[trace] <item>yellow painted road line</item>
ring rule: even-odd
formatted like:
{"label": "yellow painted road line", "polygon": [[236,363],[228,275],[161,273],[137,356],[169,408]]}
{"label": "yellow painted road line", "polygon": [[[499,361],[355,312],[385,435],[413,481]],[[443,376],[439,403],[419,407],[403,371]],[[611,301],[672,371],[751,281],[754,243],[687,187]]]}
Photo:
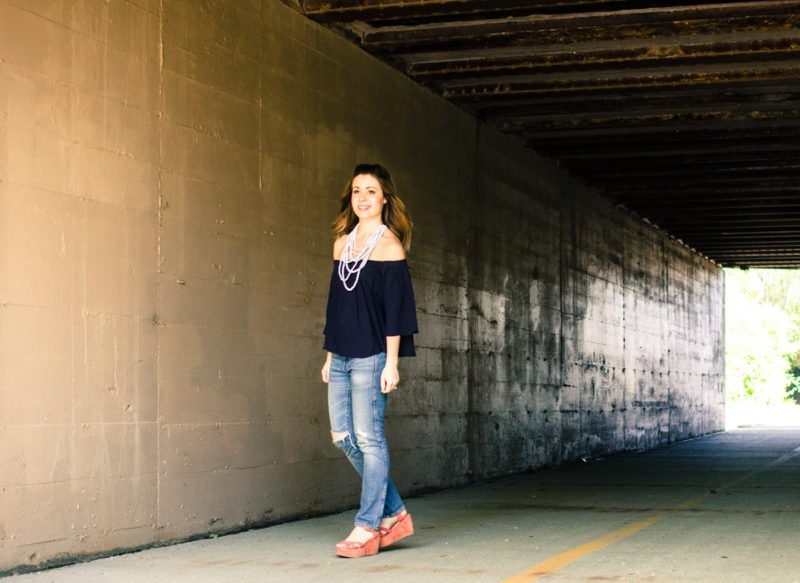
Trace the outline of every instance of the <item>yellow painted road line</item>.
{"label": "yellow painted road line", "polygon": [[577,560],[629,537],[657,523],[673,512],[687,509],[699,504],[708,498],[709,494],[705,494],[699,497],[688,500],[669,509],[644,519],[634,522],[595,539],[566,551],[537,564],[524,572],[507,579],[502,583],[527,583],[535,581],[540,577],[550,574]]}

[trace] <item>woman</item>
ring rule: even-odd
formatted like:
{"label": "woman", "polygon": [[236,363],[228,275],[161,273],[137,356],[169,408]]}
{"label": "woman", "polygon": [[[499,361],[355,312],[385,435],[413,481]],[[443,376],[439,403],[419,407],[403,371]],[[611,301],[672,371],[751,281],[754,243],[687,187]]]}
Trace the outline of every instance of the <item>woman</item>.
{"label": "woman", "polygon": [[341,209],[332,226],[335,239],[333,250],[334,266],[328,300],[324,348],[328,355],[320,374],[327,384],[332,437],[334,444],[343,451],[362,478],[360,508],[351,534],[336,546],[337,555],[352,558],[370,555],[413,533],[413,522],[389,476],[388,448],[384,433],[384,419],[387,395],[399,385],[398,358],[415,355],[412,335],[418,331],[413,292],[405,254],[410,247],[412,225],[388,171],[379,164],[361,164],[356,167],[341,197]]}

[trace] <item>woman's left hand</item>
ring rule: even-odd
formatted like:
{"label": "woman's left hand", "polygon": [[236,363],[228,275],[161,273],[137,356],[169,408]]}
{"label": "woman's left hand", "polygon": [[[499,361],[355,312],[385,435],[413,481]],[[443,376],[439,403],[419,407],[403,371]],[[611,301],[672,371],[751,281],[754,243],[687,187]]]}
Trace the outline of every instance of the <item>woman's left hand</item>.
{"label": "woman's left hand", "polygon": [[398,387],[400,378],[398,369],[396,365],[387,364],[383,370],[381,376],[381,391],[385,394],[389,393]]}

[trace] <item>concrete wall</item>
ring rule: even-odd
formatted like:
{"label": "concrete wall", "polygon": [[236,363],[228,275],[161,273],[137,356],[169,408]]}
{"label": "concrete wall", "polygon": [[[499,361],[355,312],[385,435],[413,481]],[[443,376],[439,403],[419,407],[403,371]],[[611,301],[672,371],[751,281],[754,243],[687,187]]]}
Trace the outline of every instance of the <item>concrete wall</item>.
{"label": "concrete wall", "polygon": [[330,269],[330,222],[349,169],[358,161],[382,161],[393,169],[417,227],[411,260],[419,311],[418,358],[402,362],[403,388],[392,397],[388,422],[395,475],[403,493],[421,492],[608,452],[653,446],[722,429],[722,271],[647,225],[615,210],[547,163],[274,0],[117,0],[82,2],[0,1],[0,572],[353,507],[359,489],[351,468],[329,443],[325,389],[318,379],[324,306]]}

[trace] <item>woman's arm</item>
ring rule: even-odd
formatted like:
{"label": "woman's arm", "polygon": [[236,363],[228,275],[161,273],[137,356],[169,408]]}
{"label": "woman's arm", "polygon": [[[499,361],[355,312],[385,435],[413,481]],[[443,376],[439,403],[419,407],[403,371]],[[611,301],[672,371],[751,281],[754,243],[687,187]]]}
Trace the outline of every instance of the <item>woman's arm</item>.
{"label": "woman's arm", "polygon": [[387,336],[386,341],[386,363],[381,375],[381,392],[388,393],[396,389],[400,379],[398,368],[398,357],[400,341],[400,335],[396,336]]}

